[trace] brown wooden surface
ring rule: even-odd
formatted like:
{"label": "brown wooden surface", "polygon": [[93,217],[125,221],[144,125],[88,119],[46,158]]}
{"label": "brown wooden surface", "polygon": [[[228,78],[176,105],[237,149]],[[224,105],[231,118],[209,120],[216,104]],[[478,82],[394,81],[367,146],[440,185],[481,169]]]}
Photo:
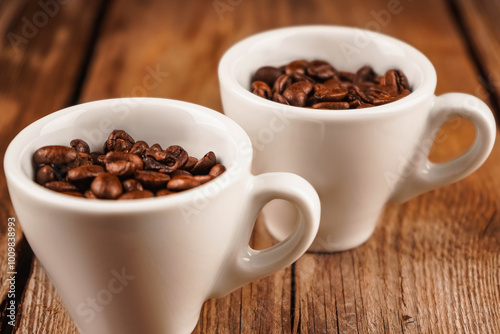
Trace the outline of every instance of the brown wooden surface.
{"label": "brown wooden surface", "polygon": [[[500,147],[497,142],[486,164],[465,180],[421,196],[403,205],[387,207],[372,238],[358,249],[336,254],[307,254],[291,267],[242,288],[223,298],[205,302],[195,333],[393,333],[500,333],[500,215],[496,213],[500,203]],[[231,44],[250,34],[280,26],[315,23],[365,27],[376,20],[372,14],[387,9],[389,1],[217,1],[232,8],[219,16],[212,1],[115,0],[110,2],[71,0],[26,43],[15,49],[6,37],[10,32],[22,34],[23,17],[30,18],[41,9],[37,1],[0,1],[0,32],[3,37],[0,47],[0,152],[2,159],[7,144],[22,128],[40,117],[70,104],[112,97],[143,95],[180,99],[221,110],[217,76],[217,60]],[[411,43],[427,55],[435,65],[438,75],[437,93],[460,91],[480,96],[499,113],[497,90],[500,86],[500,47],[500,2],[487,0],[401,1],[402,10],[381,26],[381,31]],[[17,286],[20,303],[17,326],[12,330],[1,318],[0,333],[78,333],[46,274],[25,243],[20,242],[18,266],[26,282]],[[435,146],[431,156],[434,161],[444,161],[464,151],[473,139],[474,130],[466,120],[455,120],[446,125],[447,140]],[[8,217],[15,217],[2,174],[0,178],[0,299],[4,302],[6,289],[5,227]],[[268,247],[274,243],[259,220],[251,243],[257,248]],[[155,86],[144,85],[144,79],[152,68],[162,72]]]}

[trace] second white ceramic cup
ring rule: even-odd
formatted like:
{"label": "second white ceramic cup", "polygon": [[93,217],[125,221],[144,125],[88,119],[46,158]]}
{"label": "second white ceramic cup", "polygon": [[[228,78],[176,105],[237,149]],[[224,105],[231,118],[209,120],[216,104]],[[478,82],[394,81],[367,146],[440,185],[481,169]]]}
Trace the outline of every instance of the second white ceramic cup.
{"label": "second white ceramic cup", "polygon": [[[458,181],[476,170],[487,158],[492,148],[496,133],[495,121],[489,108],[480,100],[470,95],[451,93],[436,97],[434,93],[436,86],[436,73],[430,61],[420,52],[406,43],[381,34],[354,28],[330,26],[301,26],[274,30],[252,36],[236,44],[225,53],[219,64],[219,76],[224,112],[242,126],[251,138],[255,151],[254,172],[286,171],[296,173],[306,178],[318,191],[322,205],[321,223],[318,235],[310,250],[331,252],[345,250],[358,246],[371,236],[384,205],[389,202],[403,202],[427,191]],[[380,106],[358,110],[315,110],[284,105],[258,97],[249,91],[252,74],[263,65],[280,66],[297,59],[321,59],[329,61],[339,70],[354,71],[365,65],[371,65],[378,74],[394,68],[401,69],[408,77],[412,90],[411,94],[398,101]],[[470,149],[460,157],[442,164],[431,163],[427,157],[437,132],[443,123],[454,117],[465,117],[475,125],[476,137]],[[291,232],[293,224],[286,224],[297,212],[286,203],[277,202],[268,205],[264,210],[268,230],[280,241]]]}

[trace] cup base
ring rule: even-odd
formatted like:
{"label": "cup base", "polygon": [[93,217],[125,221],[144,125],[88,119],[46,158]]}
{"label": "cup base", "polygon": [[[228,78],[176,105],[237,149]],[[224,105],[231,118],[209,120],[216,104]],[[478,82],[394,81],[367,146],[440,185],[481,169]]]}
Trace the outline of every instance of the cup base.
{"label": "cup base", "polygon": [[319,236],[317,236],[314,242],[309,248],[307,252],[320,253],[332,253],[350,250],[362,245],[372,236],[373,230],[370,230],[363,234],[351,239],[351,240],[339,242],[337,243],[326,240],[326,241]]}

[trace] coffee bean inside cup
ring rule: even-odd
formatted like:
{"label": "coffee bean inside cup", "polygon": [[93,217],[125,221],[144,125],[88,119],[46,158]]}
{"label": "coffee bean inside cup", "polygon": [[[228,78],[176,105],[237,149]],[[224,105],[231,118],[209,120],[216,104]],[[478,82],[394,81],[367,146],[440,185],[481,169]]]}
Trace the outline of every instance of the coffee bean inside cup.
{"label": "coffee bean inside cup", "polygon": [[363,66],[355,72],[340,71],[324,60],[315,60],[309,61],[300,59],[280,67],[266,66],[259,68],[254,74],[251,80],[251,91],[256,95],[262,98],[286,105],[316,109],[328,109],[332,110],[351,109],[359,109],[382,105],[398,100],[410,94],[411,90],[407,77],[401,70],[393,69],[386,71],[384,75],[379,75],[369,66]]}
{"label": "coffee bean inside cup", "polygon": [[103,145],[103,151],[91,151],[89,146],[83,139],[75,139],[70,142],[69,146],[57,145],[44,146],[36,150],[33,155],[33,161],[35,168],[35,181],[48,189],[72,196],[94,199],[121,200],[139,199],[160,196],[166,196],[197,187],[214,179],[226,171],[226,167],[218,162],[215,153],[211,151],[199,159],[191,156],[181,146],[173,145],[163,149],[161,145],[157,143],[150,147],[146,142],[141,140],[136,142],[131,135],[122,130],[114,130]]}

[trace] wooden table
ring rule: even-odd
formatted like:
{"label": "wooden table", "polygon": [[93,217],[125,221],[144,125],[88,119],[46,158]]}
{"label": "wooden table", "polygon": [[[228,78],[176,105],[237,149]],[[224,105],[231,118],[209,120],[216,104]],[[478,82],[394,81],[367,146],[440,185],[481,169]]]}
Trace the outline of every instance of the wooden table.
{"label": "wooden table", "polygon": [[[57,0],[48,1],[0,0],[0,132],[0,151],[3,157],[7,144],[23,128],[35,120],[63,107],[86,101],[123,96],[151,96],[179,99],[221,110],[217,74],[218,60],[226,49],[238,40],[260,31],[288,25],[317,23],[369,27],[409,42],[427,55],[438,71],[437,93],[460,91],[480,96],[498,114],[500,110],[500,0],[424,0],[294,1],[234,0],[197,1],[133,0]],[[306,254],[291,267],[241,288],[224,298],[206,301],[194,333],[500,333],[500,213],[500,146],[497,142],[490,158],[477,172],[460,182],[428,193],[399,206],[387,206],[372,239],[354,250],[333,254]],[[3,175],[0,179],[0,284],[1,316],[0,333],[77,333],[76,329],[53,286],[18,229],[17,258],[17,320],[14,328],[5,320],[7,284],[6,226],[9,217],[15,217]],[[475,130],[467,120],[459,119],[445,124],[446,138],[435,145],[430,157],[435,161],[445,161],[463,152],[473,140]],[[258,220],[252,241],[254,248],[266,248],[274,243]],[[169,72],[156,78],[155,84],[144,83],[151,71]]]}

